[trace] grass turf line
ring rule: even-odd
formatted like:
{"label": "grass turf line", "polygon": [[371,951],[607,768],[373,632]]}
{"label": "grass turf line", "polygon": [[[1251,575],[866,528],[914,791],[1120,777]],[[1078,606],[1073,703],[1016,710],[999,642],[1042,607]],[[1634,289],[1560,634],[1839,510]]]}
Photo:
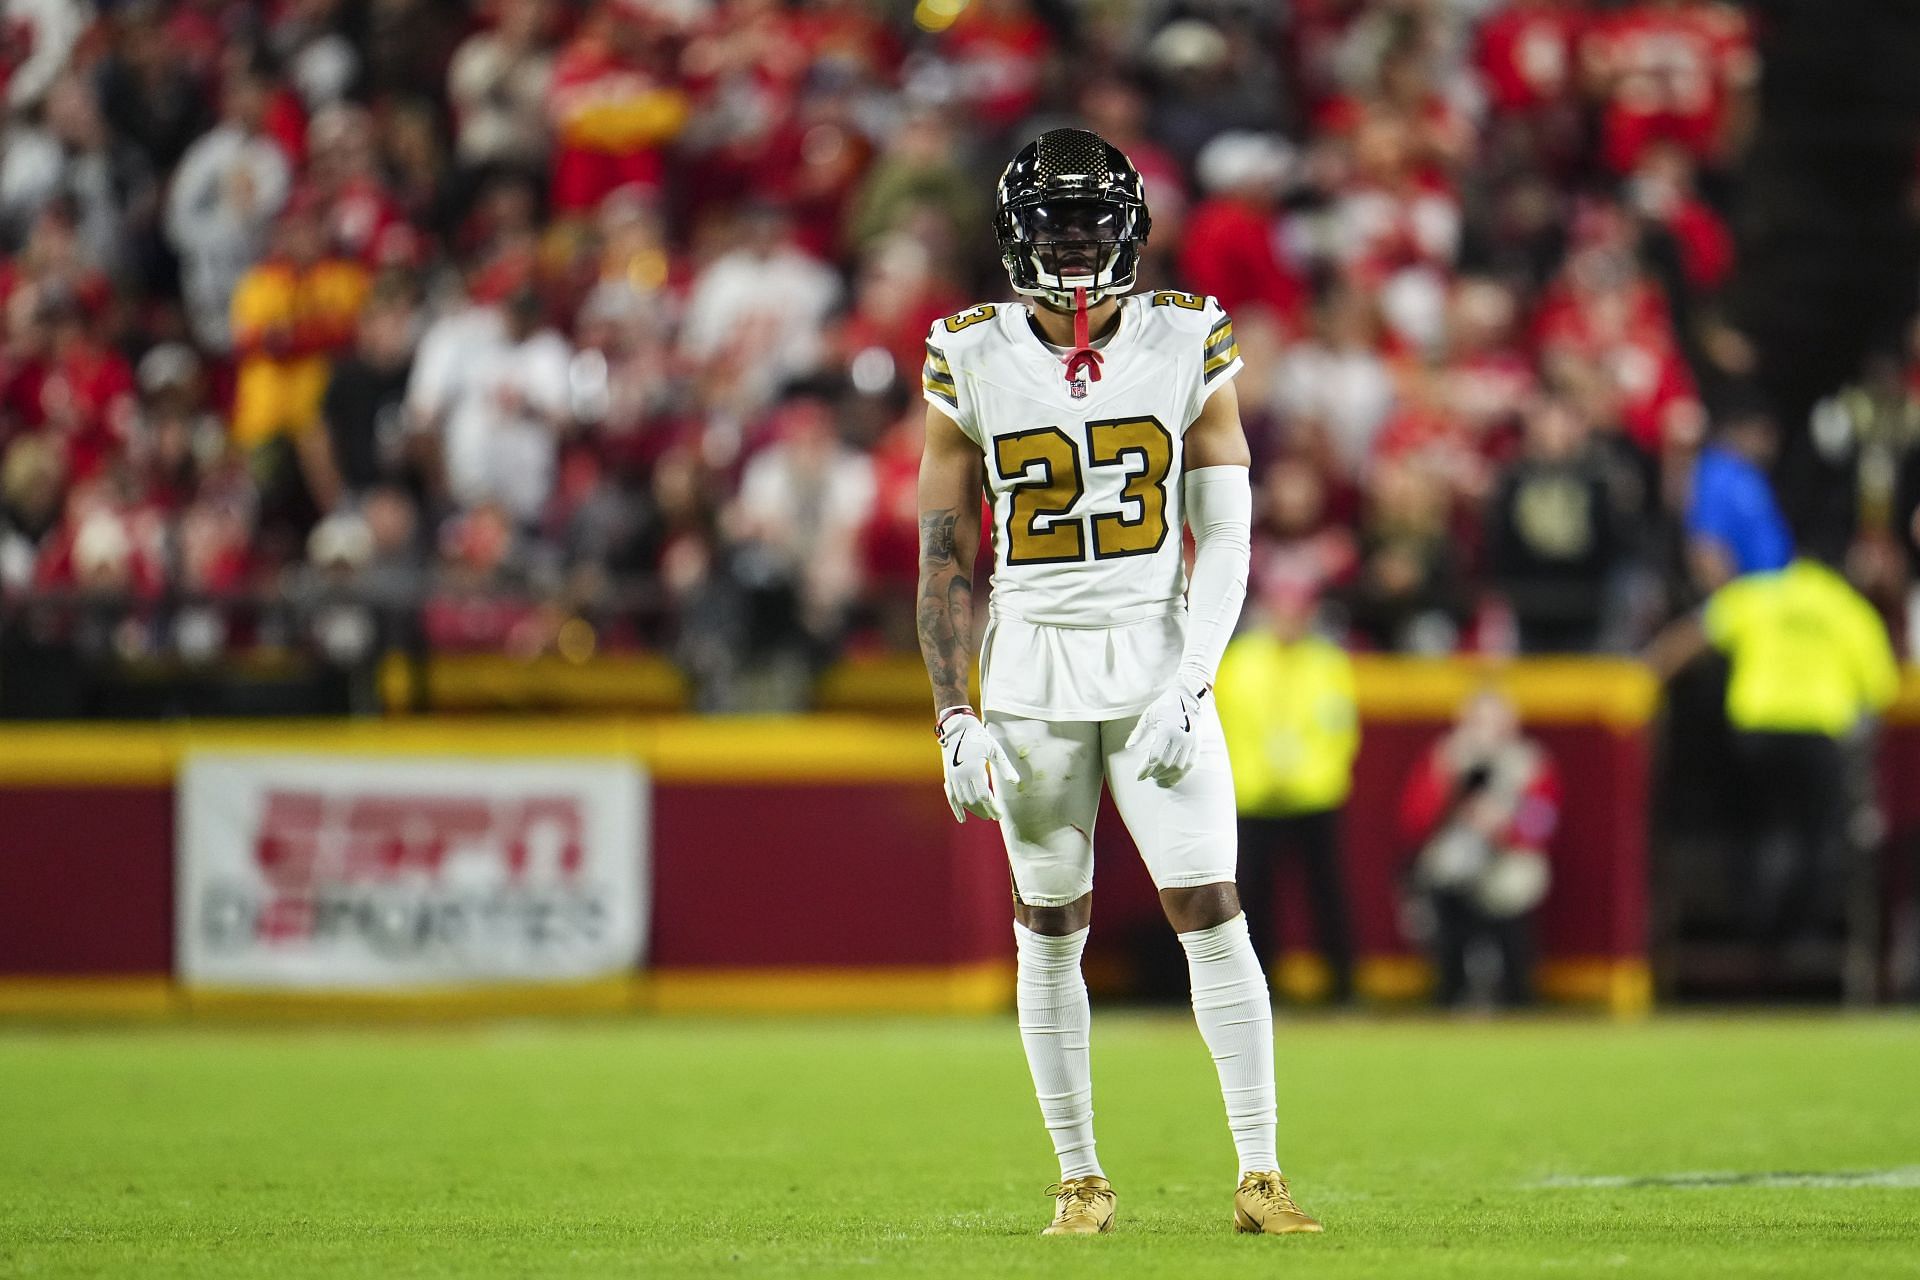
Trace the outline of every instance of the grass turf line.
{"label": "grass turf line", "polygon": [[1911,1018],[1680,1019],[1623,1027],[1581,1021],[1281,1023],[1281,1152],[1302,1204],[1329,1224],[1324,1238],[1239,1238],[1228,1224],[1234,1163],[1210,1062],[1188,1019],[1097,1011],[1093,1039],[1101,1155],[1120,1195],[1120,1232],[1100,1239],[1040,1240],[1053,1166],[1011,1020],[731,1022],[655,1020],[376,1031],[195,1028],[0,1032],[0,1276],[992,1276],[1247,1276],[1283,1268],[1312,1277],[1687,1276],[1911,1276],[1920,1271],[1920,1190],[1900,1187],[1540,1187],[1551,1178],[1666,1175],[1696,1171],[1834,1173],[1911,1166],[1920,1147],[1920,1023]]}

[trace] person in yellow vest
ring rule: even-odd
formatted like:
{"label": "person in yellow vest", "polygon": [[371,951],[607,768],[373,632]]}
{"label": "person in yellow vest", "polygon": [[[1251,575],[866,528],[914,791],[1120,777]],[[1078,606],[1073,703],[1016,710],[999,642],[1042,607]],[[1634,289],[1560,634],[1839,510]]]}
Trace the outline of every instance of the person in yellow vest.
{"label": "person in yellow vest", "polygon": [[1341,868],[1340,827],[1359,741],[1353,670],[1347,653],[1311,630],[1316,604],[1313,584],[1284,576],[1269,584],[1251,614],[1255,623],[1229,645],[1216,678],[1215,693],[1232,767],[1239,818],[1239,889],[1257,954],[1274,957],[1276,863],[1290,852],[1304,862],[1309,905],[1320,950],[1329,970],[1331,997],[1340,1004],[1352,1000],[1354,962],[1351,925]]}
{"label": "person in yellow vest", "polygon": [[1663,675],[1676,671],[1709,646],[1722,650],[1730,662],[1726,706],[1742,765],[1742,809],[1756,823],[1747,869],[1748,927],[1756,941],[1776,945],[1792,940],[1831,915],[1842,878],[1837,871],[1844,852],[1849,770],[1857,765],[1843,742],[1895,700],[1900,674],[1886,629],[1872,606],[1831,567],[1802,556],[1779,570],[1741,575],[1715,591],[1698,617],[1678,623],[1657,641],[1650,658]]}

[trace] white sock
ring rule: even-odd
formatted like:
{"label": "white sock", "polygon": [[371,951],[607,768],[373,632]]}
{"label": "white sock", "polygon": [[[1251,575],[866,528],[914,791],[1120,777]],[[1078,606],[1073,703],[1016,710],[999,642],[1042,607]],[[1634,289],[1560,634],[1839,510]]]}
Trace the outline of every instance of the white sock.
{"label": "white sock", "polygon": [[1195,1019],[1217,1066],[1228,1121],[1239,1158],[1240,1172],[1277,1171],[1276,1138],[1276,1094],[1271,1006],[1267,980],[1251,946],[1245,914],[1212,928],[1177,935],[1188,956]]}
{"label": "white sock", "polygon": [[1016,994],[1019,1026],[1043,1118],[1059,1159],[1062,1179],[1103,1174],[1095,1153],[1089,1045],[1091,1013],[1080,965],[1089,929],[1062,936],[1039,935],[1016,922],[1014,926],[1018,954]]}

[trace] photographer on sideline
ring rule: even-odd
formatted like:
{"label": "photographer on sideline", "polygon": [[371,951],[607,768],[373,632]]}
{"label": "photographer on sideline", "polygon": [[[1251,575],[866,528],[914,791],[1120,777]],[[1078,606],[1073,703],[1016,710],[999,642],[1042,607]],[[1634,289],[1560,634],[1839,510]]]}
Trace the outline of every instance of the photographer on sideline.
{"label": "photographer on sideline", "polygon": [[1438,974],[1437,1001],[1447,1007],[1460,1005],[1468,995],[1471,956],[1482,943],[1490,943],[1499,963],[1498,999],[1503,1006],[1520,1006],[1532,1000],[1531,914],[1546,895],[1551,877],[1545,850],[1560,821],[1560,786],[1552,763],[1538,746],[1521,735],[1513,706],[1491,689],[1478,692],[1464,705],[1456,726],[1437,743],[1410,776],[1400,799],[1402,833],[1417,849],[1411,881],[1425,920]]}

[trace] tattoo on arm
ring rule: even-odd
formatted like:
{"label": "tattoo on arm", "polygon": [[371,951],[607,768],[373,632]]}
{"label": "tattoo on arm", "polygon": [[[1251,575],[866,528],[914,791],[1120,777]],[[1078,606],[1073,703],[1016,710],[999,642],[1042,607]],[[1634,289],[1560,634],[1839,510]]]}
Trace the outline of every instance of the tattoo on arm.
{"label": "tattoo on arm", "polygon": [[923,513],[920,519],[920,593],[917,604],[918,638],[933,687],[936,709],[968,704],[973,598],[970,566],[964,569],[956,563],[955,530],[958,515],[950,509]]}
{"label": "tattoo on arm", "polygon": [[950,509],[924,513],[919,520],[922,569],[951,564],[955,550],[955,527],[958,517]]}

